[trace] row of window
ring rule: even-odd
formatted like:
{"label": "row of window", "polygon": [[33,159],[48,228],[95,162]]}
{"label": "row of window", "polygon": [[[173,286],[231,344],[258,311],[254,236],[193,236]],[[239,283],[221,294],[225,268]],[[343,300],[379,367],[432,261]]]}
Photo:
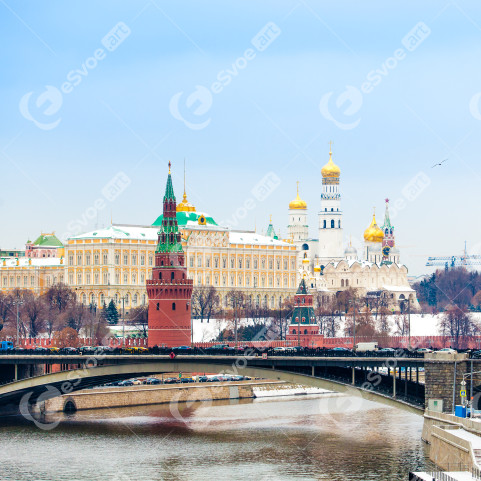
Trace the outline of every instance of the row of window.
{"label": "row of window", "polygon": [[[266,277],[262,276],[259,283],[258,276],[254,275],[252,280],[250,276],[245,276],[245,282],[243,276],[238,275],[237,280],[235,275],[226,276],[225,274],[221,279],[219,275],[214,275],[212,279],[208,273],[205,277],[205,282],[204,284],[202,274],[197,274],[197,278],[194,280],[196,285],[212,285],[216,287],[222,286],[223,287],[235,287],[233,286],[242,287],[274,287],[274,277],[269,277],[266,282]],[[282,287],[287,288],[289,284],[288,276],[281,279],[281,276],[275,276],[275,287]],[[295,286],[295,279],[294,276],[291,280],[291,285]]]}
{"label": "row of window", "polygon": [[[96,295],[92,293],[88,295],[85,293],[81,293],[79,297],[80,301],[85,305],[98,305],[102,306],[110,302],[110,298],[108,298],[102,293]],[[136,307],[141,304],[146,304],[147,300],[147,296],[145,293],[141,295],[138,293],[131,294],[127,293],[123,298],[123,302],[124,306]],[[122,297],[118,292],[112,298],[116,305],[121,306],[122,302]]]}
{"label": "row of window", "polygon": [[[330,228],[335,228],[335,220],[331,220],[330,223]],[[326,220],[323,220],[323,227],[324,229],[327,228],[327,224],[328,225]],[[341,228],[341,222],[342,221],[338,220],[338,228]]]}
{"label": "row of window", "polygon": [[[276,259],[277,260],[269,259],[267,263],[265,259],[261,259],[260,263],[261,269],[266,269],[266,265],[271,271],[275,266],[277,270],[280,270],[282,265],[284,270],[288,270],[288,260],[284,260]],[[235,259],[231,257],[229,264],[231,269],[237,268],[241,269],[245,266],[246,270],[251,268],[251,258],[246,258],[244,263],[242,258],[237,258],[237,264]],[[218,257],[214,257],[213,264],[213,268],[219,268],[220,260]],[[193,268],[195,264],[195,258],[192,254],[189,258],[189,267]],[[202,256],[197,256],[197,267],[203,267],[203,260]],[[211,268],[211,258],[206,256],[205,263],[205,268]],[[252,264],[254,269],[259,269],[259,263],[258,259],[253,259]],[[226,270],[228,263],[227,258],[223,257],[222,260],[222,268]],[[295,270],[295,260],[291,260],[291,269]]]}
{"label": "row of window", "polygon": [[[136,254],[131,254],[129,260],[129,254],[123,254],[123,255],[116,253],[114,256],[114,265],[121,265],[121,257],[124,265],[134,265],[146,266],[146,255],[142,254],[139,256]],[[89,252],[84,256],[80,253],[76,255],[76,265],[80,266],[84,265],[88,266],[93,265],[100,265],[100,254],[95,254],[92,256]],[[102,253],[102,265],[108,265],[108,253]],[[74,266],[74,254],[69,254],[69,265]],[[147,258],[149,267],[153,265],[153,255],[149,255]],[[85,257],[85,263],[83,262]]]}
{"label": "row of window", "polygon": [[[138,276],[137,273],[132,273],[129,278],[129,273],[124,273],[122,277],[119,272],[116,272],[114,279],[116,284],[121,284],[121,280],[124,285],[135,284],[145,284],[146,275],[142,272]],[[92,285],[92,279],[94,285],[100,285],[100,275],[97,271],[92,274],[88,272],[84,275],[81,273],[77,273],[77,285],[81,285],[84,284],[83,280],[85,279],[85,285]],[[102,284],[106,285],[110,283],[109,276],[107,272],[102,272]],[[72,285],[74,284],[74,274],[70,272],[69,277],[69,284]]]}
{"label": "row of window", "polygon": [[[8,277],[3,275],[2,282],[2,288],[15,287],[22,288],[36,287],[35,276],[12,276]],[[63,283],[64,281],[64,276],[57,277],[56,275],[45,275],[43,277],[45,286],[49,287],[58,283],[58,282]]]}

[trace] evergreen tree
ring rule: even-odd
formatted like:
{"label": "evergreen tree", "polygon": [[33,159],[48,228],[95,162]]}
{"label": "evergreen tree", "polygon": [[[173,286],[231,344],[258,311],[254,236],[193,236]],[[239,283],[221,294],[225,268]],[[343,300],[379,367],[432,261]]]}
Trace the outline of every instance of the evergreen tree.
{"label": "evergreen tree", "polygon": [[117,325],[119,320],[119,316],[117,308],[113,300],[111,300],[108,305],[105,312],[105,317],[109,325]]}

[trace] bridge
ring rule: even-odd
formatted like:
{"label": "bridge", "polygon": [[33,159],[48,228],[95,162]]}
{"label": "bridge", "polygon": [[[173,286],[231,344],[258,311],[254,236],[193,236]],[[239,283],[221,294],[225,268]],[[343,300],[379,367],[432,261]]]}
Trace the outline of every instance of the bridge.
{"label": "bridge", "polygon": [[374,353],[361,356],[346,354],[324,356],[319,353],[292,353],[279,355],[275,352],[247,355],[226,351],[221,354],[209,354],[194,352],[187,354],[94,354],[90,355],[30,354],[16,354],[0,355],[0,408],[17,407],[22,400],[32,404],[40,398],[45,399],[104,384],[113,381],[162,373],[184,372],[209,373],[225,373],[279,380],[313,386],[340,392],[359,393],[364,398],[393,405],[401,408],[422,412],[431,400],[438,402],[444,412],[452,412],[454,405],[461,403],[460,390],[465,389],[475,397],[475,408],[481,408],[481,374],[472,374],[481,371],[481,359],[469,359],[467,354],[434,353],[422,358],[404,352],[392,357],[374,357]]}
{"label": "bridge", "polygon": [[[364,398],[390,404],[419,412],[423,410],[425,401],[424,371],[426,360],[422,358],[396,357],[334,357],[295,355],[256,355],[248,356],[229,354],[212,355],[198,354],[170,356],[166,354],[154,355],[113,355],[109,354],[93,355],[10,355],[0,355],[0,368],[5,384],[0,387],[0,407],[18,405],[27,395],[29,403],[34,403],[40,396],[45,399],[118,380],[169,372],[226,373],[281,380],[342,392],[359,392]],[[58,372],[52,372],[55,365]]]}

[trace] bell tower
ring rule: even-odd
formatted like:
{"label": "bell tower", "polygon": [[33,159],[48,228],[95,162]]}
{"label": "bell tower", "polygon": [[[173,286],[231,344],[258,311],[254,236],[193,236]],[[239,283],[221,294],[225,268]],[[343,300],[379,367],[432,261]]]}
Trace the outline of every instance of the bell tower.
{"label": "bell tower", "polygon": [[342,246],[343,236],[340,184],[340,168],[332,161],[332,143],[330,141],[329,162],[321,169],[322,181],[321,208],[319,214],[319,261],[323,266],[332,261],[341,260],[343,257],[343,250]]}
{"label": "bell tower", "polygon": [[191,344],[191,298],[193,286],[193,281],[187,277],[187,270],[185,264],[185,256],[181,242],[181,233],[179,232],[176,215],[176,199],[174,194],[171,176],[171,164],[169,160],[169,170],[163,203],[163,215],[162,224],[158,233],[158,242],[155,253],[155,265],[152,270],[152,278],[146,281],[146,287],[149,301],[148,310],[148,346],[163,346],[174,347]]}

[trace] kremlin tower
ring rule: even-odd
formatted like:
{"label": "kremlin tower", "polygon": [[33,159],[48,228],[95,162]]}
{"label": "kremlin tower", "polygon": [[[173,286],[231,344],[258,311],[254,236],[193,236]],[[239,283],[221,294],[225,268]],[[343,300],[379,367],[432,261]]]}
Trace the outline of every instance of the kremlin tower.
{"label": "kremlin tower", "polygon": [[321,169],[322,180],[321,209],[319,213],[319,261],[323,266],[334,260],[340,260],[344,257],[343,252],[343,239],[342,212],[340,206],[341,196],[339,187],[340,181],[340,169],[332,160],[332,142],[329,153],[329,162]]}
{"label": "kremlin tower", "polygon": [[317,336],[319,333],[319,325],[317,324],[313,305],[313,295],[309,293],[304,277],[303,277],[300,282],[296,293],[293,299],[294,306],[292,316],[289,327],[289,332],[286,339],[292,342],[300,341],[301,345],[311,346],[310,342],[311,336]]}
{"label": "kremlin tower", "polygon": [[172,164],[169,161],[169,170],[163,204],[163,218],[158,234],[158,242],[155,252],[155,265],[152,270],[152,278],[146,282],[146,287],[149,301],[148,318],[148,347],[164,345],[170,347],[174,347],[191,344],[191,298],[193,286],[193,281],[187,278],[187,272],[182,244],[176,216],[176,200],[173,189],[170,169]]}

